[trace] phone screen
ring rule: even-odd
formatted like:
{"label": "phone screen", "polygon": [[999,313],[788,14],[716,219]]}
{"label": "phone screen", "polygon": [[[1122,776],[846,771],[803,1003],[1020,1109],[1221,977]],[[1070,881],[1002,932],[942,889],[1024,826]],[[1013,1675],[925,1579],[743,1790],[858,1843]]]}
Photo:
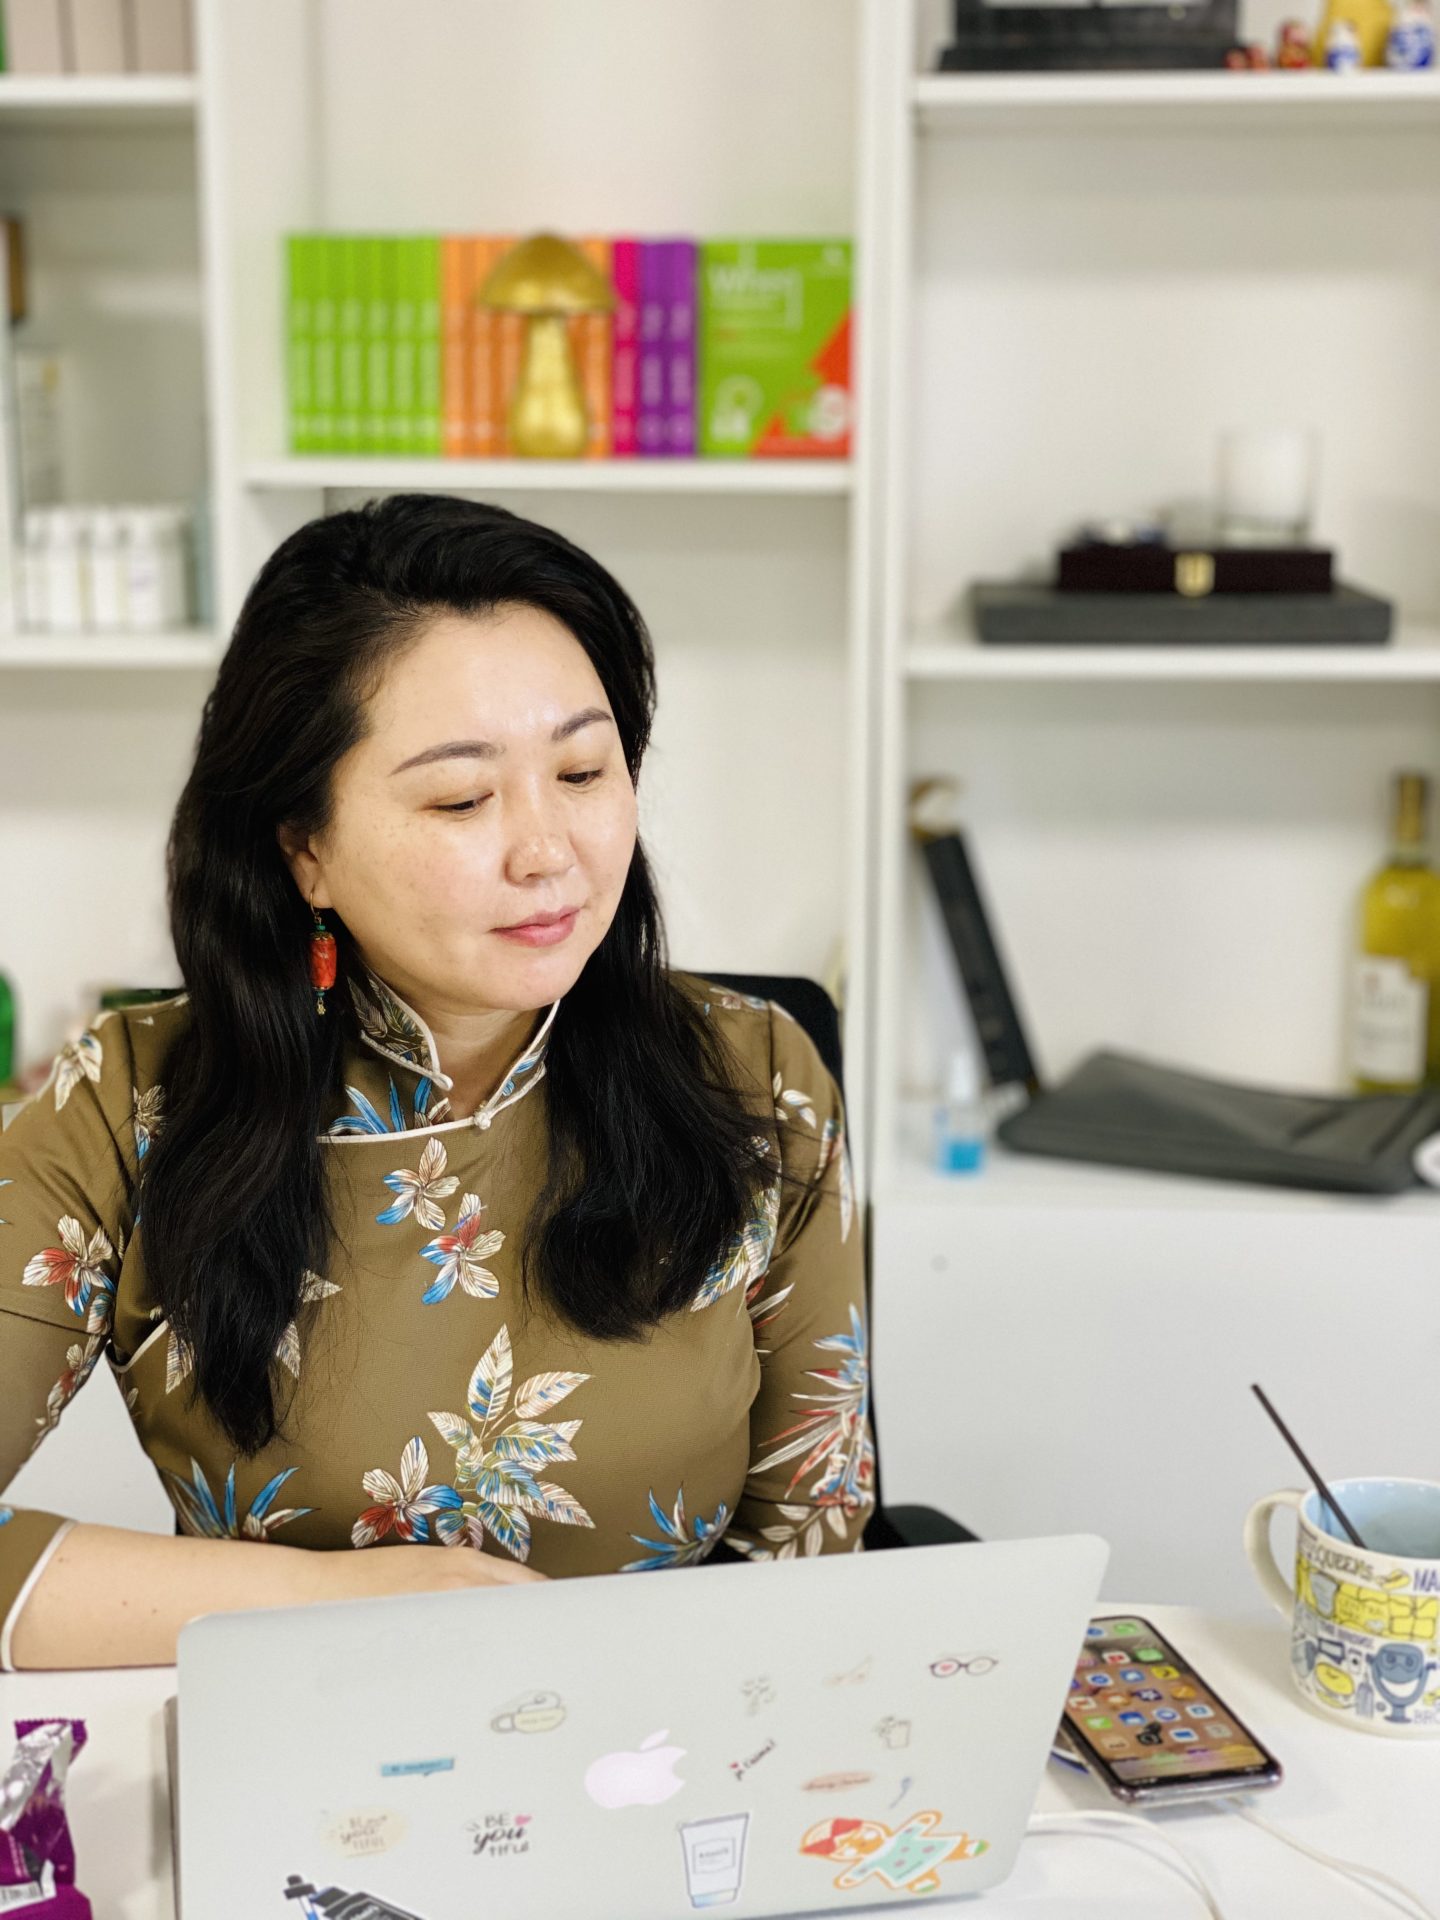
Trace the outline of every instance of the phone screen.
{"label": "phone screen", "polygon": [[1278,1777],[1278,1765],[1178,1652],[1143,1619],[1123,1616],[1092,1621],[1079,1655],[1065,1709],[1064,1725],[1073,1742],[1127,1789],[1206,1781],[1258,1784],[1256,1776]]}

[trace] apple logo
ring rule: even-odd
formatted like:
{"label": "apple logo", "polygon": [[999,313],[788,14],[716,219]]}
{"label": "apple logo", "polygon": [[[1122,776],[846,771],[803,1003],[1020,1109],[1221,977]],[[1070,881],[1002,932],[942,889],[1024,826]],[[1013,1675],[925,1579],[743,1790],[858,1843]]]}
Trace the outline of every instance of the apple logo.
{"label": "apple logo", "polygon": [[584,1778],[585,1789],[593,1801],[602,1808],[615,1809],[630,1805],[658,1805],[669,1799],[686,1784],[674,1771],[674,1763],[687,1751],[681,1747],[660,1745],[668,1738],[668,1729],[652,1733],[636,1750],[619,1751],[601,1756],[589,1765]]}

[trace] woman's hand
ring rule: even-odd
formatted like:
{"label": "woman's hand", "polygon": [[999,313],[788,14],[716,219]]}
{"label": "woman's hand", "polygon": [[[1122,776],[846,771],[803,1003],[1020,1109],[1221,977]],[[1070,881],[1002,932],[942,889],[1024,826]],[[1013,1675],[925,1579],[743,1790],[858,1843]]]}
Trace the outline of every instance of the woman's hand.
{"label": "woman's hand", "polygon": [[306,1584],[314,1589],[306,1596],[312,1600],[330,1600],[530,1583],[544,1580],[544,1575],[506,1557],[465,1547],[445,1548],[434,1545],[400,1544],[373,1549],[306,1552]]}

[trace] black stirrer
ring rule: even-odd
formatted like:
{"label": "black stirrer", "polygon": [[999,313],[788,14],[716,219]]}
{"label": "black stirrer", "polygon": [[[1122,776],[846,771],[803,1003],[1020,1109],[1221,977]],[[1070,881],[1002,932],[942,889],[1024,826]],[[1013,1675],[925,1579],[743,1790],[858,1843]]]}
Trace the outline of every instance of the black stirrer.
{"label": "black stirrer", "polygon": [[1330,1508],[1353,1544],[1364,1549],[1364,1542],[1263,1390],[1257,1383],[1252,1383],[1252,1390],[1311,1480],[1323,1503]]}

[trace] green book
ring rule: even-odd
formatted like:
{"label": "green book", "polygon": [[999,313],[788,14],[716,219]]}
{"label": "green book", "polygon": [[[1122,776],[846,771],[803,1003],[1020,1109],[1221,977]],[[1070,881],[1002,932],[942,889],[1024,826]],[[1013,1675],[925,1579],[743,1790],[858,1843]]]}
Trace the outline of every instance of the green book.
{"label": "green book", "polygon": [[288,283],[286,355],[289,415],[289,447],[295,453],[315,450],[313,370],[314,334],[314,297],[317,259],[317,236],[305,234],[287,235]]}
{"label": "green book", "polygon": [[360,447],[369,453],[389,450],[392,426],[391,363],[397,241],[391,238],[368,236],[359,241],[363,293],[364,389]]}
{"label": "green book", "polygon": [[314,451],[329,452],[337,449],[338,379],[338,258],[335,237],[322,234],[311,236],[314,250],[312,320],[312,444]]}
{"label": "green book", "polygon": [[414,453],[427,456],[441,454],[443,441],[441,343],[441,248],[438,234],[413,237],[417,314],[417,403],[412,444]]}
{"label": "green book", "polygon": [[413,236],[405,236],[395,241],[396,255],[394,318],[392,333],[391,390],[392,404],[386,450],[408,455],[417,449],[418,379],[418,291],[415,242]]}
{"label": "green book", "polygon": [[337,264],[337,412],[335,444],[338,451],[359,452],[364,446],[365,390],[364,291],[360,240],[356,236],[340,235],[333,238]]}

